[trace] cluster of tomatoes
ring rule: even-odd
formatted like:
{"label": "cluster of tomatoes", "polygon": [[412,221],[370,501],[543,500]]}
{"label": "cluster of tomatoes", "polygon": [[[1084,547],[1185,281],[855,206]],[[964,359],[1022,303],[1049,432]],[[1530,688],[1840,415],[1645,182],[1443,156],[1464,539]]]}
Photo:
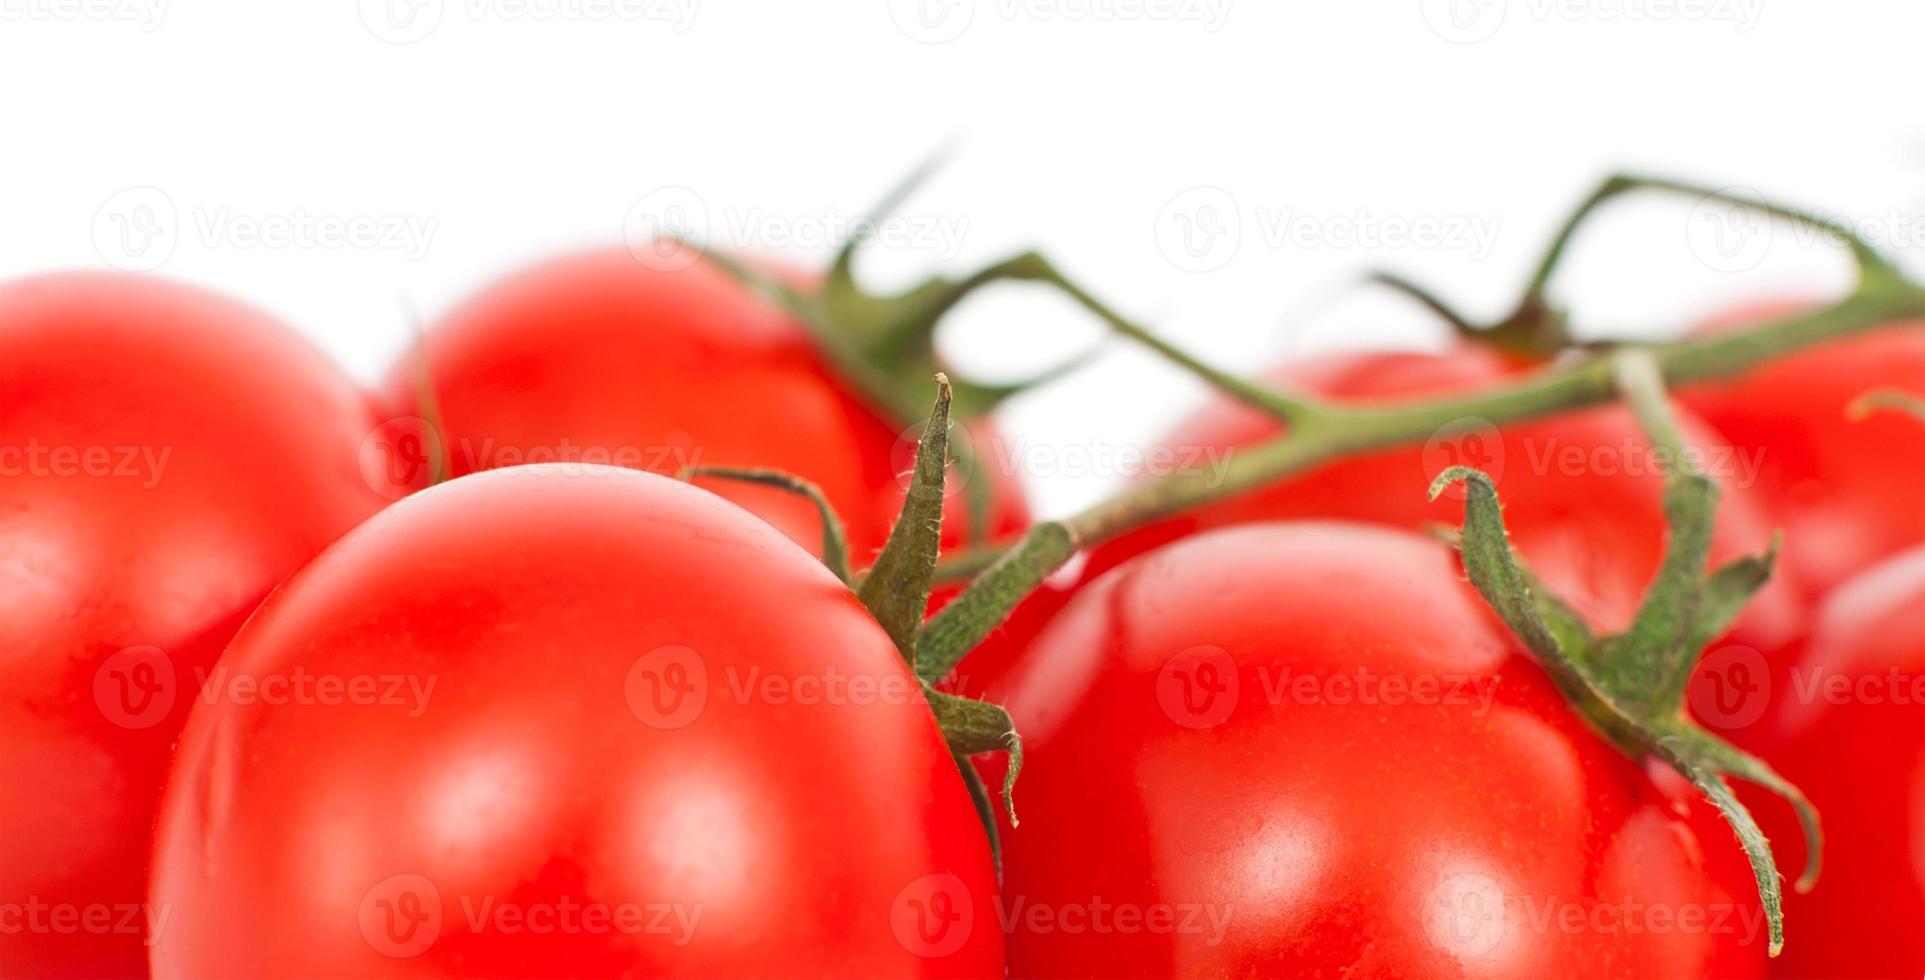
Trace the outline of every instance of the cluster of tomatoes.
{"label": "cluster of tomatoes", "polygon": [[[1357,454],[1105,541],[1022,603],[947,684],[1007,707],[1026,752],[1013,800],[987,799],[1005,761],[954,752],[899,646],[828,566],[817,504],[780,488],[674,475],[694,466],[759,467],[805,477],[842,519],[858,567],[882,549],[911,489],[901,475],[917,429],[854,387],[814,334],[712,261],[658,268],[620,249],[572,256],[515,274],[455,310],[370,394],[264,314],[199,290],[141,277],[61,274],[0,285],[0,976],[762,976],[1920,976],[1925,964],[1925,422],[1902,412],[1848,413],[1868,390],[1925,391],[1925,324],[1893,324],[1680,391],[1685,433],[1723,487],[1712,561],[1783,547],[1776,576],[1706,656],[1690,704],[1702,724],[1767,759],[1813,798],[1829,829],[1823,878],[1786,904],[1786,955],[1768,963],[1758,888],[1728,828],[1686,781],[1597,734],[1473,589],[1434,526],[1460,522],[1462,500],[1423,494],[1445,460],[1420,445]],[[1543,585],[1601,631],[1631,622],[1666,547],[1665,483],[1629,410],[1616,404],[1480,429],[1470,444],[1502,495],[1512,543]],[[1467,339],[1442,354],[1352,353],[1293,361],[1267,380],[1336,403],[1375,404],[1497,387],[1542,371],[1544,361]],[[1031,519],[991,426],[972,420],[978,490],[945,499],[942,548],[1018,535]],[[1174,429],[1169,446],[1237,451],[1277,437],[1280,423],[1228,400]],[[1763,794],[1752,805],[1790,868],[1803,857],[1788,808]],[[1745,311],[1714,331],[1769,319],[1776,308]]]}

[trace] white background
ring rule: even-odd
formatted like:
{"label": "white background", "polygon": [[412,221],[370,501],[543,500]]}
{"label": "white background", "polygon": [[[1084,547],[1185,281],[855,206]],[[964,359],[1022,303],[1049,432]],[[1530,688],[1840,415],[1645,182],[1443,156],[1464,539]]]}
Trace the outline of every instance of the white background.
{"label": "white background", "polygon": [[[565,248],[620,243],[625,219],[676,202],[700,210],[711,242],[818,258],[832,249],[824,239],[938,145],[952,146],[952,162],[892,227],[905,240],[877,250],[863,271],[878,285],[905,285],[920,271],[966,268],[1035,246],[1118,306],[1222,365],[1248,371],[1312,349],[1434,340],[1437,328],[1410,305],[1349,286],[1364,269],[1389,266],[1432,284],[1479,316],[1500,314],[1561,213],[1614,168],[1653,170],[1819,208],[1854,224],[1917,269],[1925,227],[1924,5],[1914,0],[1404,0],[1282,3],[1247,0],[880,0],[826,3],[701,0],[230,0],[0,0],[0,277],[75,267],[133,266],[223,290],[278,313],[364,379],[375,379],[406,344],[403,293],[431,317],[500,273]],[[1849,281],[1843,258],[1809,236],[1682,200],[1650,199],[1613,209],[1579,245],[1559,289],[1589,332],[1661,336],[1746,296],[1839,290]],[[1198,386],[1138,352],[1119,349],[1073,377],[1008,406],[1005,425],[1024,445],[1041,509],[1058,514],[1095,499],[1123,474],[1108,455],[1150,441],[1201,396]],[[945,330],[945,348],[977,374],[1014,378],[1097,340],[1096,325],[1054,297],[1012,287],[968,305]],[[346,228],[377,237],[348,243],[306,236]]]}

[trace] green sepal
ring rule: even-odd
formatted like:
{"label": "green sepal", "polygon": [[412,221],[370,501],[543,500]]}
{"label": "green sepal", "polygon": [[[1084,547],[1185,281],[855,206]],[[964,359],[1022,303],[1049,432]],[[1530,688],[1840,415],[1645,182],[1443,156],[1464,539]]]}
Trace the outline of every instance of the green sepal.
{"label": "green sepal", "polygon": [[965,755],[952,752],[952,756],[987,836],[992,858],[1000,880],[1002,868],[1002,852],[999,828],[992,797],[980,774]]}
{"label": "green sepal", "polygon": [[[1432,487],[1433,498],[1451,483],[1464,482],[1467,492],[1460,554],[1472,583],[1541,663],[1578,713],[1608,740],[1633,757],[1657,756],[1692,781],[1733,828],[1753,870],[1768,925],[1770,954],[1776,955],[1783,945],[1782,891],[1772,851],[1752,817],[1724,783],[1724,775],[1747,779],[1783,796],[1798,813],[1811,856],[1800,886],[1808,887],[1817,872],[1823,842],[1816,813],[1802,793],[1760,761],[1698,727],[1683,712],[1681,683],[1667,694],[1660,691],[1650,672],[1665,678],[1687,674],[1699,651],[1666,662],[1657,651],[1633,649],[1639,638],[1674,653],[1685,649],[1678,637],[1700,635],[1704,630],[1694,621],[1706,604],[1698,599],[1667,607],[1647,602],[1638,615],[1653,610],[1641,631],[1638,627],[1579,646],[1590,633],[1582,624],[1551,625],[1552,618],[1576,615],[1561,603],[1539,596],[1540,588],[1522,571],[1510,547],[1495,488],[1487,476],[1470,468],[1455,467],[1440,475]],[[1759,573],[1754,566],[1737,566],[1740,570],[1707,577],[1700,568],[1694,582],[1673,585],[1702,596],[1710,591],[1708,580],[1721,577],[1719,606]],[[1667,552],[1697,550],[1696,536],[1673,529]],[[1670,513],[1710,518],[1681,494]],[[1684,609],[1675,636],[1666,627]],[[1670,477],[1677,486],[1689,479]]]}
{"label": "green sepal", "polygon": [[918,445],[912,480],[887,543],[857,588],[857,595],[895,643],[907,664],[914,670],[917,656],[917,641],[926,612],[939,552],[947,474],[948,437],[951,388],[945,376],[936,374],[937,396]]}
{"label": "green sepal", "polygon": [[1022,742],[1007,711],[992,703],[944,693],[924,683],[923,691],[952,752],[963,756],[1000,751],[1008,752],[1009,762],[1003,786],[1005,804],[1012,826],[1019,823],[1014,805],[1013,790],[1023,764]]}

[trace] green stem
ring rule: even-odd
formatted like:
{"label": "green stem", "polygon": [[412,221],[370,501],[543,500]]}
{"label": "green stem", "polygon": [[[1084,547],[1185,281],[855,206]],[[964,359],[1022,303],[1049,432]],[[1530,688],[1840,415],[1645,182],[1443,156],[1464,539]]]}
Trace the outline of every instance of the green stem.
{"label": "green stem", "polygon": [[807,499],[817,508],[822,527],[822,561],[836,577],[846,585],[853,583],[849,560],[846,531],[841,519],[821,489],[811,481],[775,469],[692,466],[679,471],[677,478],[686,481],[701,477],[753,484],[776,488]]}
{"label": "green stem", "polygon": [[1723,201],[1757,209],[1772,216],[1809,226],[1829,234],[1849,249],[1864,278],[1901,278],[1893,266],[1853,232],[1830,219],[1808,210],[1781,205],[1759,198],[1740,196],[1727,189],[1650,175],[1620,174],[1607,178],[1568,216],[1542,257],[1527,285],[1521,306],[1542,302],[1552,276],[1560,265],[1577,231],[1602,205],[1633,191],[1648,190]]}
{"label": "green stem", "polygon": [[[927,625],[919,664],[926,677],[940,677],[1008,615],[1017,602],[1078,550],[1151,521],[1272,482],[1344,454],[1423,441],[1446,424],[1474,416],[1494,423],[1524,420],[1612,400],[1618,393],[1610,360],[1593,356],[1510,385],[1463,396],[1392,404],[1337,407],[1302,403],[1291,430],[1271,441],[1241,450],[1220,474],[1177,473],[1152,482],[1058,522],[1038,526],[1000,556]],[[1906,281],[1876,276],[1863,282],[1858,292],[1835,305],[1738,332],[1646,347],[1667,386],[1740,373],[1769,357],[1903,319],[1925,316],[1925,289]],[[977,551],[962,567],[981,568],[990,551]],[[955,581],[957,565],[944,565],[938,579]]]}
{"label": "green stem", "polygon": [[925,313],[938,318],[976,289],[997,281],[1025,281],[1048,285],[1098,318],[1113,331],[1147,347],[1173,363],[1233,397],[1272,416],[1292,423],[1316,410],[1314,406],[1214,368],[1124,316],[1073,281],[1039,253],[1026,252],[990,265],[953,284]]}

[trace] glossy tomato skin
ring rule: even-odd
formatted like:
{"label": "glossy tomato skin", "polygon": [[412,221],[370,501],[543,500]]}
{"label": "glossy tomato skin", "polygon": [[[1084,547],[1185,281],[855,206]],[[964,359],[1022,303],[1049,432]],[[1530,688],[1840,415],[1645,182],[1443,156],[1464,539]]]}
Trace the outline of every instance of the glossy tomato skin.
{"label": "glossy tomato skin", "polygon": [[1729,833],[1672,773],[1648,770],[1597,738],[1485,608],[1443,545],[1397,529],[1333,523],[1255,524],[1184,539],[1099,576],[1046,628],[1005,692],[1028,745],[1017,801],[1022,823],[1005,838],[1011,976],[1689,977],[1757,974],[1767,940],[1755,889]]}
{"label": "glossy tomato skin", "polygon": [[[671,475],[690,465],[775,468],[819,484],[847,525],[853,559],[864,566],[883,545],[900,509],[921,425],[893,424],[841,381],[805,328],[754,295],[714,264],[688,256],[686,264],[654,255],[646,262],[620,247],[569,255],[517,272],[471,298],[428,332],[428,362],[456,475],[525,462],[604,462]],[[810,503],[777,489],[703,479],[700,484],[758,514],[807,548],[820,552],[820,520]],[[987,537],[1013,534],[1028,518],[1014,474],[983,466],[980,478],[994,481]],[[404,360],[389,379],[388,402],[396,416],[416,415],[419,366]],[[963,493],[952,491],[945,516],[944,547],[951,550],[973,537]],[[987,446],[995,434],[985,425],[974,436]]]}
{"label": "glossy tomato skin", "polygon": [[162,811],[152,900],[176,911],[152,958],[157,976],[988,976],[1000,973],[1002,948],[991,905],[996,881],[985,837],[932,716],[884,632],[821,563],[748,513],[686,483],[610,467],[524,466],[461,478],[405,499],[329,549],[266,602],[222,660],[236,677],[314,677],[403,679],[395,700],[254,704],[224,694],[195,708]]}
{"label": "glossy tomato skin", "polygon": [[[1786,536],[1782,563],[1810,596],[1819,596],[1864,567],[1925,540],[1925,423],[1901,412],[1880,412],[1854,421],[1846,409],[1868,390],[1893,388],[1925,398],[1925,320],[1881,328],[1773,360],[1731,380],[1700,383],[1683,389],[1680,399],[1740,449],[1761,455],[1758,488]],[[1734,311],[1705,328],[1713,334],[1794,313],[1809,304],[1776,301]]]}
{"label": "glossy tomato skin", "polygon": [[[1891,557],[1837,587],[1820,608],[1813,631],[1788,680],[1772,697],[1774,730],[1765,754],[1777,769],[1800,786],[1819,809],[1825,828],[1824,871],[1812,893],[1787,895],[1786,921],[1798,931],[1772,969],[1774,977],[1917,977],[1925,974],[1925,618],[1925,545]],[[1783,866],[1796,867],[1803,857],[1796,830],[1782,806],[1755,805],[1772,839],[1791,842]]]}
{"label": "glossy tomato skin", "polygon": [[253,606],[276,582],[385,502],[361,478],[356,451],[375,424],[373,408],[321,355],[262,312],[183,285],[122,275],[61,274],[0,285],[0,638],[0,904],[10,918],[0,939],[0,975],[143,976],[146,957],[142,928],[164,911],[143,907],[151,828],[170,752],[204,672]]}

